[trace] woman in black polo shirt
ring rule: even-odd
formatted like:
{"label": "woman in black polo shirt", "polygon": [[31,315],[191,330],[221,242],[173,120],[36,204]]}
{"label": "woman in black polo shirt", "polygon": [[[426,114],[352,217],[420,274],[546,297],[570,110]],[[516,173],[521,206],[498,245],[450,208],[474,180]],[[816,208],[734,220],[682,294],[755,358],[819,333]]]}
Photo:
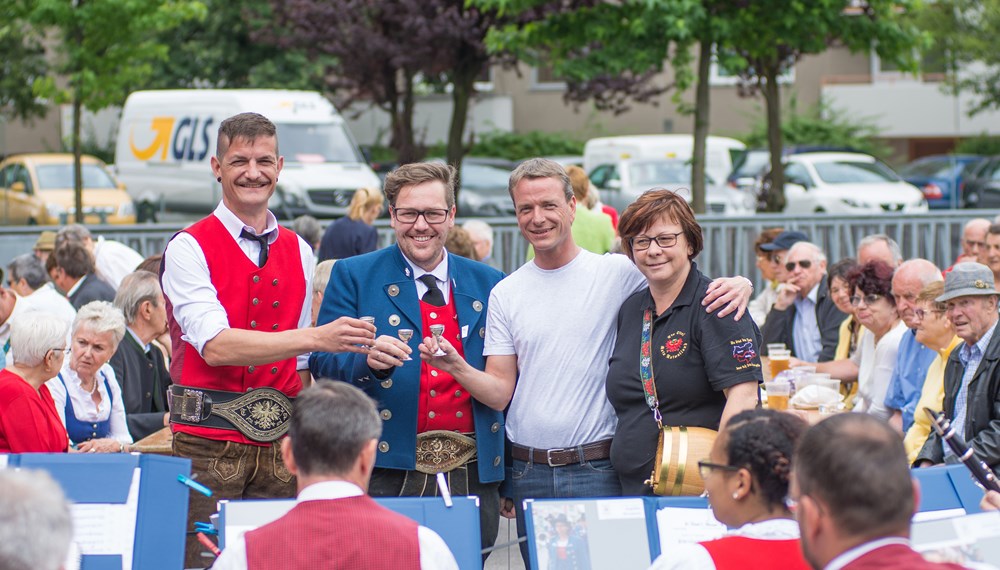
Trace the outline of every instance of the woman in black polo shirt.
{"label": "woman in black polo shirt", "polygon": [[711,281],[691,261],[703,248],[702,231],[685,199],[670,190],[659,189],[647,191],[624,211],[619,224],[623,250],[647,279],[649,287],[631,296],[622,306],[618,316],[617,339],[611,362],[605,390],[619,420],[612,444],[611,459],[626,495],[652,494],[652,489],[645,482],[652,472],[658,441],[658,415],[665,426],[701,427],[716,430],[737,412],[757,407],[757,384],[762,380],[759,353],[761,336],[751,318],[723,318],[707,313],[701,302]]}

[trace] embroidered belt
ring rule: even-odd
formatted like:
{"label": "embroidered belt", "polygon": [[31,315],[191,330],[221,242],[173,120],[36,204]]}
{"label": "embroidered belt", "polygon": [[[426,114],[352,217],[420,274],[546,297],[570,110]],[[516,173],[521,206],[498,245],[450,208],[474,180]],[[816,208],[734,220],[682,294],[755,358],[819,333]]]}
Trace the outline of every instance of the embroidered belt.
{"label": "embroidered belt", "polygon": [[246,393],[199,389],[173,384],[168,392],[168,400],[171,422],[181,424],[237,431],[253,441],[262,442],[273,442],[283,437],[288,430],[292,412],[292,402],[284,393],[269,387],[251,388]]}
{"label": "embroidered belt", "polygon": [[441,472],[448,472],[476,459],[477,453],[475,438],[469,435],[445,430],[433,430],[418,434],[416,440],[416,471],[431,475]]}

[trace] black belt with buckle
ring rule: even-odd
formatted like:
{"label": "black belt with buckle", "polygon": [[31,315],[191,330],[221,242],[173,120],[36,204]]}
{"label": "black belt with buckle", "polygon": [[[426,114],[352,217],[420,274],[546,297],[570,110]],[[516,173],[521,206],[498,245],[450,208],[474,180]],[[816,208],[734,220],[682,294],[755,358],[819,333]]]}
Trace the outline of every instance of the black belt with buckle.
{"label": "black belt with buckle", "polygon": [[263,442],[273,442],[283,437],[288,430],[292,412],[292,400],[277,389],[266,387],[252,388],[244,393],[202,389],[173,384],[168,391],[170,422],[187,425],[237,431],[254,441]]}
{"label": "black belt with buckle", "polygon": [[610,458],[611,440],[607,439],[570,448],[546,449],[531,448],[517,444],[511,444],[511,457],[516,460],[542,464],[546,464],[551,467],[555,467],[581,463],[583,461],[590,461]]}

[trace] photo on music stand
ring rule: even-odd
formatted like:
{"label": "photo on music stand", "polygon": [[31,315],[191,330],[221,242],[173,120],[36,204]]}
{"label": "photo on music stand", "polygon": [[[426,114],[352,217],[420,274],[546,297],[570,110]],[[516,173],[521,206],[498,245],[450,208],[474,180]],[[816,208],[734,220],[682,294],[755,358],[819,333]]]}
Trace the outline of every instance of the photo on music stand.
{"label": "photo on music stand", "polygon": [[591,570],[588,542],[586,519],[584,505],[563,503],[547,504],[543,502],[536,502],[533,507],[534,535],[540,569],[549,570]]}

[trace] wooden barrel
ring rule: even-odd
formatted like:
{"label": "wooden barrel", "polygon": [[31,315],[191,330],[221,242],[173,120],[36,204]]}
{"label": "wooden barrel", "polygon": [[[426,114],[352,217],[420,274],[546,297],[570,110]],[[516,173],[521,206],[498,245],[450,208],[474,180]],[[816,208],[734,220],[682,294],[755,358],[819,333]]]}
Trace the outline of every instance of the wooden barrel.
{"label": "wooden barrel", "polygon": [[651,479],[648,482],[653,488],[655,494],[665,496],[697,496],[704,492],[704,482],[699,474],[698,461],[708,457],[718,432],[706,428],[694,427],[662,426],[661,443],[658,447]]}

